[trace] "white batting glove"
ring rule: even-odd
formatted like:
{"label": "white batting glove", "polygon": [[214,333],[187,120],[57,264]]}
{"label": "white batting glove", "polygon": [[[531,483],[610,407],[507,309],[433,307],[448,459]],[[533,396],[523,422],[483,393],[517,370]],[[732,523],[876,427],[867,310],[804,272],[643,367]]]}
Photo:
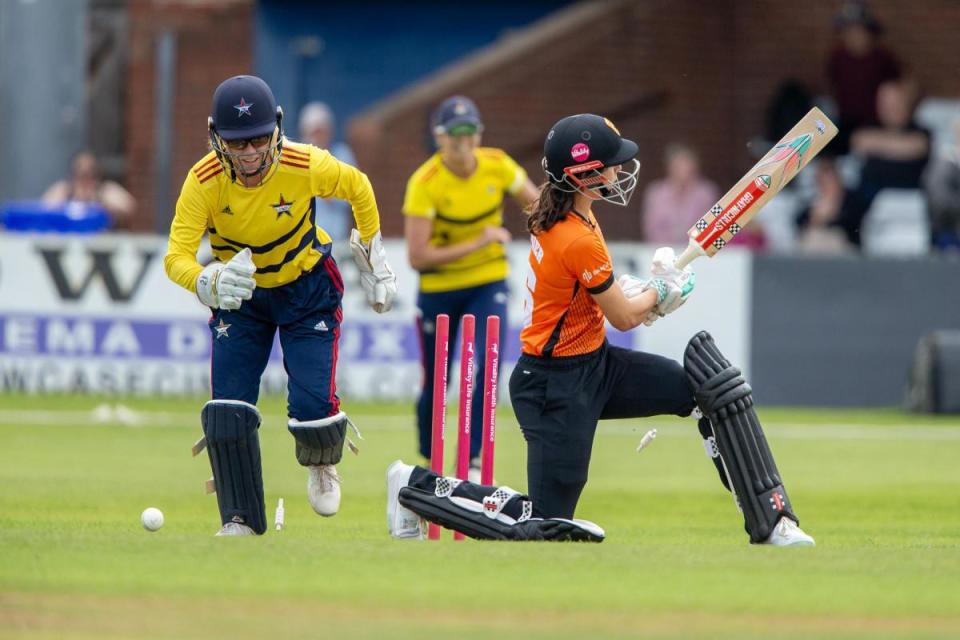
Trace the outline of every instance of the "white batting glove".
{"label": "white batting glove", "polygon": [[651,275],[664,281],[669,285],[668,290],[663,299],[658,302],[657,313],[662,317],[675,311],[684,304],[695,288],[695,275],[690,265],[683,269],[678,269],[675,264],[676,258],[675,251],[670,247],[661,247],[655,251],[651,267]]}
{"label": "white batting glove", "polygon": [[390,310],[393,302],[397,295],[397,281],[396,276],[387,262],[380,232],[378,231],[368,244],[363,244],[358,229],[352,229],[350,237],[350,246],[354,261],[360,273],[360,281],[370,305],[377,313],[384,313]]}
{"label": "white batting glove", "polygon": [[[629,274],[623,274],[617,280],[626,298],[631,299],[640,295],[651,288],[657,287],[649,280],[645,280]],[[656,311],[650,311],[642,323],[647,326],[651,326],[660,316]],[[660,299],[660,292],[658,289],[658,302]]]}
{"label": "white batting glove", "polygon": [[240,308],[242,301],[251,299],[257,283],[253,277],[257,269],[252,260],[252,251],[246,247],[227,263],[218,262],[212,263],[203,269],[198,277],[196,285],[197,295],[203,304],[209,307],[227,310],[235,310]]}

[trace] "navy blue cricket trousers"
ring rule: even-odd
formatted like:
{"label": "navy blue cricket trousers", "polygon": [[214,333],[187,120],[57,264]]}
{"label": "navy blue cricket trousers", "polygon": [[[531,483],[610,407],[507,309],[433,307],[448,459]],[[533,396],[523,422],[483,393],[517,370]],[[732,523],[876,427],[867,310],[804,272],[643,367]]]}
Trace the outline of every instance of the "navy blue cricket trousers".
{"label": "navy blue cricket trousers", "polygon": [[303,274],[296,281],[280,287],[255,289],[252,299],[244,302],[237,311],[215,310],[209,323],[212,337],[211,385],[213,399],[241,400],[253,404],[257,402],[262,374],[268,362],[275,334],[279,330],[284,366],[288,376],[288,416],[300,421],[310,421],[325,418],[339,411],[335,380],[342,309],[343,281],[335,261],[327,254],[311,271]]}
{"label": "navy blue cricket trousers", "polygon": [[[416,409],[420,454],[429,460],[431,450],[433,390],[435,347],[435,320],[437,315],[446,313],[450,316],[449,351],[449,361],[450,365],[459,349],[459,329],[463,314],[474,314],[476,321],[476,353],[474,375],[475,384],[472,408],[470,458],[480,455],[482,440],[482,419],[484,367],[484,351],[486,336],[486,318],[490,315],[498,315],[501,319],[501,337],[505,334],[507,326],[507,286],[505,280],[459,290],[431,293],[420,292],[418,296],[418,314],[417,323],[421,346],[423,372],[421,392],[416,404]],[[448,384],[458,379],[458,370],[453,376],[448,368]]]}

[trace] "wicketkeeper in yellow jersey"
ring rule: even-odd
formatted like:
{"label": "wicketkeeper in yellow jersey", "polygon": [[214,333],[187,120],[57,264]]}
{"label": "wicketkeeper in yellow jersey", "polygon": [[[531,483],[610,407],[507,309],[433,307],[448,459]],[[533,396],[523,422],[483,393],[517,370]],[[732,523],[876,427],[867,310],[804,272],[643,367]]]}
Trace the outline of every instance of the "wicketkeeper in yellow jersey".
{"label": "wicketkeeper in yellow jersey", "polygon": [[[404,203],[405,232],[410,264],[420,275],[418,302],[418,326],[421,336],[424,375],[417,410],[420,454],[427,458],[431,455],[431,414],[433,391],[435,336],[434,320],[441,313],[450,315],[451,343],[455,344],[461,316],[471,314],[478,318],[476,344],[484,345],[487,315],[499,315],[506,323],[508,265],[504,243],[510,240],[510,234],[503,226],[503,202],[508,194],[524,206],[536,199],[538,191],[522,168],[502,150],[479,146],[483,128],[476,105],[465,96],[453,96],[442,103],[432,115],[433,132],[438,151],[416,170],[408,181]],[[480,451],[483,393],[475,393],[471,434],[471,475],[479,476],[477,457]],[[483,380],[483,362],[477,358],[474,380]]]}
{"label": "wicketkeeper in yellow jersey", "polygon": [[[288,381],[288,427],[294,437],[297,461],[309,469],[308,496],[314,511],[327,517],[336,514],[340,501],[340,487],[335,465],[340,461],[349,423],[336,394],[335,378],[342,311],[343,280],[331,253],[331,238],[314,220],[314,196],[350,201],[357,224],[349,239],[368,301],[377,312],[388,312],[396,295],[396,278],[386,261],[374,192],[366,175],[318,148],[284,139],[281,112],[267,83],[253,75],[228,78],[216,89],[208,125],[211,149],[188,173],[176,206],[165,263],[167,275],[211,308],[212,363],[211,370],[212,399],[203,407],[201,419],[217,492],[222,527],[217,535],[263,534],[266,528],[258,433],[261,417],[256,407],[261,379],[278,329]],[[205,267],[196,261],[199,242],[206,231],[216,260]]]}

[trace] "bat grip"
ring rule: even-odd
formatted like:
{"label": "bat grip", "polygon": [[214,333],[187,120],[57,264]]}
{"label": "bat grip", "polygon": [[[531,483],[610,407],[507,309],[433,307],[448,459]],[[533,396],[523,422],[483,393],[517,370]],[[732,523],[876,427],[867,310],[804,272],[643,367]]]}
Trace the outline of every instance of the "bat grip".
{"label": "bat grip", "polygon": [[691,240],[686,249],[679,255],[675,261],[676,268],[682,270],[696,258],[704,254],[703,250],[695,241]]}

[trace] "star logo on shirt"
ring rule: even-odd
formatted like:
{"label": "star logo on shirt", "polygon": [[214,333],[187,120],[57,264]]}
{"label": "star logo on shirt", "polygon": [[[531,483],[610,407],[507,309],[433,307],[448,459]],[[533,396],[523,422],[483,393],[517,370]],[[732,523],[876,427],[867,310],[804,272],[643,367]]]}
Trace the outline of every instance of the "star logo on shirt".
{"label": "star logo on shirt", "polygon": [[244,98],[242,96],[239,105],[234,105],[234,108],[238,110],[238,118],[244,116],[244,115],[252,117],[251,108],[254,103],[246,103]]}
{"label": "star logo on shirt", "polygon": [[291,209],[295,201],[286,202],[284,198],[282,192],[279,198],[279,202],[269,205],[276,210],[275,211],[277,215],[277,220],[279,220],[281,216],[285,214],[292,217]]}
{"label": "star logo on shirt", "polygon": [[224,323],[223,317],[221,318],[218,325],[214,327],[216,334],[216,339],[220,340],[219,339],[223,337],[229,337],[228,330],[232,325]]}

